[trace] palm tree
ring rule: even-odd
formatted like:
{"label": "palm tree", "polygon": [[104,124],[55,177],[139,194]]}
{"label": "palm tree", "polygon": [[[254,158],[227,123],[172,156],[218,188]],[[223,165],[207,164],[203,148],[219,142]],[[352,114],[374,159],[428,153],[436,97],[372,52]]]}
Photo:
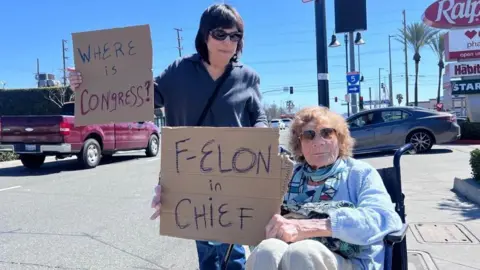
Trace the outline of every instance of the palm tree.
{"label": "palm tree", "polygon": [[438,59],[439,74],[438,81],[437,100],[437,104],[440,103],[441,88],[442,72],[445,66],[444,62],[444,58],[445,48],[444,41],[445,33],[439,33],[430,41],[429,45],[436,55]]}
{"label": "palm tree", "polygon": [[434,37],[439,31],[428,26],[423,23],[419,22],[415,22],[407,26],[405,32],[404,29],[399,29],[400,33],[397,37],[397,40],[403,44],[404,36],[409,46],[413,49],[414,54],[413,59],[415,62],[415,76],[414,99],[414,106],[418,106],[418,83],[419,67],[419,63],[421,59],[420,51],[425,45],[429,44]]}

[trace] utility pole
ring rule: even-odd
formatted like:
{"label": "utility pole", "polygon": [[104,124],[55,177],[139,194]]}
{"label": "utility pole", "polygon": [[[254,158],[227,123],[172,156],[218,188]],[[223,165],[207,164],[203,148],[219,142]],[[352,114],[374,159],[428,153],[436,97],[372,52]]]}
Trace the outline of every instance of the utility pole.
{"label": "utility pole", "polygon": [[325,0],[315,0],[315,20],[316,42],[317,71],[318,100],[318,105],[322,106],[329,107],[329,91],[328,72],[327,41],[326,28],[327,24],[326,19],[326,7]]}
{"label": "utility pole", "polygon": [[[345,32],[344,37],[345,50],[346,68],[346,73],[347,75],[349,71],[348,54],[348,34],[346,33]],[[351,95],[349,101],[347,101],[347,116],[350,116],[350,107]],[[346,83],[347,89],[348,91],[348,80]],[[350,95],[348,92],[347,95]]]}
{"label": "utility pole", "polygon": [[381,70],[384,68],[379,68],[378,81],[378,101],[377,103],[379,108],[381,108]]}
{"label": "utility pole", "polygon": [[40,88],[40,82],[39,78],[40,80],[39,74],[40,76],[40,67],[39,58],[37,58],[37,74],[36,72],[37,76],[36,75],[37,83],[37,87]]}
{"label": "utility pole", "polygon": [[[348,33],[349,37],[349,41],[350,59],[350,71],[355,71],[355,52],[354,35],[353,31]],[[352,114],[356,114],[358,112],[357,99],[357,94],[355,93],[353,94],[351,94],[350,102],[351,101]]]}
{"label": "utility pole", "polygon": [[390,102],[389,106],[393,106],[393,90],[392,73],[392,66],[391,49],[391,38],[395,36],[390,35],[388,36],[389,38],[389,98]]}
{"label": "utility pole", "polygon": [[68,42],[66,41],[68,40],[62,39],[62,49],[63,67],[63,85],[65,88],[67,84],[66,69],[66,59],[68,59],[68,57],[66,57],[65,52],[69,49],[64,45]]}
{"label": "utility pole", "polygon": [[178,47],[179,56],[182,57],[182,51],[183,49],[181,45],[181,41],[182,39],[180,35],[180,32],[183,31],[181,28],[174,28],[174,29],[177,33],[177,41],[178,45],[177,49]]}
{"label": "utility pole", "polygon": [[407,30],[406,23],[406,12],[407,11],[403,10],[403,29],[404,33],[403,36],[404,46],[405,66],[405,74],[406,90],[405,88],[406,94],[406,103],[405,103],[408,107],[409,99],[409,89],[408,70],[408,62],[407,43],[406,36],[405,34]]}

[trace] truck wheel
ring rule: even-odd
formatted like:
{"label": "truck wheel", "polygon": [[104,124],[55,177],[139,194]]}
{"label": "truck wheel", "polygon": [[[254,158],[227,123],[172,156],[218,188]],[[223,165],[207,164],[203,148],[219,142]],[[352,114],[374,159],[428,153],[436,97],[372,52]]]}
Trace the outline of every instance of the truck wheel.
{"label": "truck wheel", "polygon": [[44,163],[46,156],[42,155],[35,155],[21,154],[20,157],[20,159],[22,163],[24,166],[25,167],[29,169],[37,169],[41,167]]}
{"label": "truck wheel", "polygon": [[159,151],[159,139],[157,135],[154,134],[150,137],[146,152],[147,157],[152,157],[157,156],[157,155]]}
{"label": "truck wheel", "polygon": [[93,139],[89,139],[84,142],[82,149],[82,150],[79,156],[79,161],[84,168],[87,169],[95,168],[100,162],[101,158],[101,148],[97,140]]}

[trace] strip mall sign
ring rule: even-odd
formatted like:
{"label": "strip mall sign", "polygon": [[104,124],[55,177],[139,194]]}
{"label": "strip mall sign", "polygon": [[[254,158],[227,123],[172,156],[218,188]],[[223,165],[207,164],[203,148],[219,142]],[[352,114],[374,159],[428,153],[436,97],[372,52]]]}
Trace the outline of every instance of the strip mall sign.
{"label": "strip mall sign", "polygon": [[480,0],[439,0],[430,5],[425,11],[422,18],[425,24],[429,25],[435,28],[439,28],[446,29],[463,27],[478,26],[480,25]]}
{"label": "strip mall sign", "polygon": [[445,68],[446,74],[448,74],[450,78],[466,77],[473,76],[480,76],[480,59],[479,61],[469,62],[465,62],[449,63]]}
{"label": "strip mall sign", "polygon": [[480,92],[480,79],[476,79],[474,80],[473,80],[451,81],[452,89],[452,95],[462,95],[475,94],[479,94]]}
{"label": "strip mall sign", "polygon": [[480,27],[476,28],[453,29],[446,33],[445,38],[445,57],[447,61],[456,61],[460,59],[475,59],[480,58]]}

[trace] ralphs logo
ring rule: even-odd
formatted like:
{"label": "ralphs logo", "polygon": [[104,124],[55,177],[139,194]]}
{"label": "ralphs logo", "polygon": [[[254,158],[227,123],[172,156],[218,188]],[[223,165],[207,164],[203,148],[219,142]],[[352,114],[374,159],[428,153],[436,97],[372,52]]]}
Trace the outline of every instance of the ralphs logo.
{"label": "ralphs logo", "polygon": [[446,70],[448,73],[450,77],[459,77],[476,76],[480,76],[480,61],[474,61],[476,62],[456,63],[449,63],[446,68]]}
{"label": "ralphs logo", "polygon": [[430,5],[425,11],[422,19],[426,24],[436,28],[448,29],[454,27],[464,27],[480,25],[480,0],[439,0]]}
{"label": "ralphs logo", "polygon": [[480,79],[477,79],[473,80],[452,81],[451,80],[452,90],[452,95],[461,95],[476,94],[480,93]]}

